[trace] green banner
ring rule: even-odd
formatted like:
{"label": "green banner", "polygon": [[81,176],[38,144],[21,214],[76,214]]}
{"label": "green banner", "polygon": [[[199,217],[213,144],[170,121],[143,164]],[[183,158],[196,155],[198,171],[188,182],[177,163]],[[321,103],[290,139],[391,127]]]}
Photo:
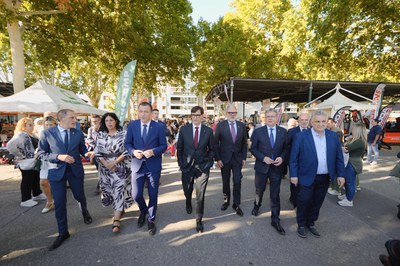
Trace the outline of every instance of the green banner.
{"label": "green banner", "polygon": [[137,60],[134,60],[127,64],[124,68],[120,76],[118,86],[116,100],[115,113],[120,120],[122,126],[123,125],[129,106],[130,99],[135,72],[136,68]]}

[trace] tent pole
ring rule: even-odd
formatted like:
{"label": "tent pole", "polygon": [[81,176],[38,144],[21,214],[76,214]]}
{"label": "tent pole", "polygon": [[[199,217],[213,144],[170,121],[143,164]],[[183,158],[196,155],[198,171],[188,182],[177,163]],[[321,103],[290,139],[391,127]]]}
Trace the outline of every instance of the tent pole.
{"label": "tent pole", "polygon": [[234,84],[233,80],[231,80],[230,85],[230,102],[233,103],[233,92]]}

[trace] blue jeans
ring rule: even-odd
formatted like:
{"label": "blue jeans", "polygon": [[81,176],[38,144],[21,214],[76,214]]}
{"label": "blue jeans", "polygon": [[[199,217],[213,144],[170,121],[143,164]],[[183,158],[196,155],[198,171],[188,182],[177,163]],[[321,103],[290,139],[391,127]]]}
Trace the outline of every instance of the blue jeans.
{"label": "blue jeans", "polygon": [[353,165],[352,167],[351,163],[348,163],[345,170],[345,182],[346,194],[346,198],[350,201],[352,201],[355,195],[356,189],[356,177],[357,175],[355,171]]}
{"label": "blue jeans", "polygon": [[378,145],[379,147],[378,143],[374,144],[376,145],[374,146],[373,147],[371,143],[368,143],[367,152],[367,160],[370,162],[372,162],[372,151],[374,154],[374,161],[376,161],[377,162],[379,158],[379,152]]}

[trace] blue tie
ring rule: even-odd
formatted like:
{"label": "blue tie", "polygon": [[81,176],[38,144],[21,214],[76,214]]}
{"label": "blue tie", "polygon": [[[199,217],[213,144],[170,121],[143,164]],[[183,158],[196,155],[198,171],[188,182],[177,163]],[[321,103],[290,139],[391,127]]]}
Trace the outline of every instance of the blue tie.
{"label": "blue tie", "polygon": [[147,126],[145,123],[143,126],[142,138],[143,142],[145,142],[147,137]]}
{"label": "blue tie", "polygon": [[69,142],[68,130],[63,131],[65,132],[65,134],[64,143],[67,150],[68,150]]}
{"label": "blue tie", "polygon": [[270,135],[269,135],[271,147],[273,148],[274,146],[274,141],[273,128],[270,128]]}

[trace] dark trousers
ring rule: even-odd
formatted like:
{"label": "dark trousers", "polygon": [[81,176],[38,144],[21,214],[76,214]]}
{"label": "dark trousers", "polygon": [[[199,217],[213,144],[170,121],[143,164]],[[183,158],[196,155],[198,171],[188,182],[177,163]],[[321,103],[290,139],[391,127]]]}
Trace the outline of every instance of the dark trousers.
{"label": "dark trousers", "polygon": [[280,187],[282,175],[275,173],[271,171],[266,174],[261,173],[256,171],[255,174],[255,183],[256,193],[255,200],[254,204],[260,208],[262,201],[264,192],[266,188],[268,178],[270,182],[270,195],[271,217],[271,221],[274,222],[279,223],[280,219],[279,220],[280,210]]}
{"label": "dark trousers", "polygon": [[231,172],[232,172],[233,180],[233,203],[238,206],[240,205],[241,201],[241,180],[243,176],[242,173],[242,162],[239,163],[233,158],[221,168],[222,181],[223,187],[224,202],[230,203],[231,194],[230,185]]}
{"label": "dark trousers", "polygon": [[204,212],[204,199],[209,177],[209,169],[205,174],[198,169],[193,166],[189,172],[182,172],[182,184],[185,197],[187,202],[190,202],[192,198],[193,186],[195,186],[196,196],[196,220],[201,222]]}
{"label": "dark trousers", "polygon": [[24,170],[20,169],[22,177],[21,183],[20,186],[21,194],[21,198],[22,202],[26,201],[32,198],[32,195],[37,196],[41,194],[42,192],[40,188],[40,180],[39,171],[31,170]]}
{"label": "dark trousers", "polygon": [[315,222],[318,218],[320,209],[322,205],[328,189],[330,181],[329,180],[329,175],[316,175],[314,182],[311,186],[307,186],[299,185],[298,201],[297,210],[297,223],[299,227],[310,226],[314,226]]}
{"label": "dark trousers", "polygon": [[60,181],[53,181],[49,180],[54,200],[55,210],[55,216],[57,221],[59,234],[64,234],[68,232],[67,211],[66,207],[67,197],[67,185],[66,187],[67,180],[71,189],[73,196],[78,203],[83,214],[84,213],[88,212],[87,209],[86,198],[84,192],[84,181],[83,177],[78,177],[74,176],[69,165],[65,171],[64,176]]}
{"label": "dark trousers", "polygon": [[296,186],[290,182],[290,196],[289,201],[294,205],[292,206],[297,207],[297,203],[298,193],[299,188],[300,187]]}
{"label": "dark trousers", "polygon": [[[160,171],[156,172],[151,172],[147,167],[145,162],[143,162],[141,167],[138,172],[132,172],[132,196],[135,201],[138,205],[141,213],[145,214],[148,213],[148,222],[155,222],[156,217],[158,198],[159,181],[161,173]],[[149,204],[147,205],[143,195],[144,187],[145,182],[147,182],[147,186],[149,198]]]}

